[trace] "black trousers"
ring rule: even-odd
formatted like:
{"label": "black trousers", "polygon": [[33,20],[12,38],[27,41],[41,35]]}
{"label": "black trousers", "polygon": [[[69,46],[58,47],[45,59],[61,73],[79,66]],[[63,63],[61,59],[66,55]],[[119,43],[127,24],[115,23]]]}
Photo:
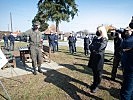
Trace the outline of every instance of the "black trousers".
{"label": "black trousers", "polygon": [[93,68],[92,67],[93,75],[93,84],[92,85],[93,89],[97,88],[100,84],[101,83],[102,75],[102,68],[101,70],[97,70]]}
{"label": "black trousers", "polygon": [[111,74],[111,78],[115,79],[116,77],[117,69],[120,63],[121,59],[120,57],[114,56],[113,62],[113,66]]}

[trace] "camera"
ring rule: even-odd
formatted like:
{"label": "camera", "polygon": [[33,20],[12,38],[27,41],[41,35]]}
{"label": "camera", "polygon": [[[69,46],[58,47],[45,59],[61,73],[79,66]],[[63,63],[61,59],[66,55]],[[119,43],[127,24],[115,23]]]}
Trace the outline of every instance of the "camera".
{"label": "camera", "polygon": [[120,33],[122,38],[123,38],[127,37],[125,36],[126,30],[127,29],[121,28],[119,29],[115,29],[115,31],[111,32],[111,36],[114,37],[119,37],[119,35]]}
{"label": "camera", "polygon": [[129,22],[129,26],[132,30],[133,28],[133,15],[130,23]]}

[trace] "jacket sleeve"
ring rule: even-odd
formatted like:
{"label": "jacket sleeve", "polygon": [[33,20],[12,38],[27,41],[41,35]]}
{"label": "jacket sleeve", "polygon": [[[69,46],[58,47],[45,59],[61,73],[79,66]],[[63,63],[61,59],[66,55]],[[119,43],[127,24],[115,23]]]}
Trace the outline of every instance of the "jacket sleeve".
{"label": "jacket sleeve", "polygon": [[98,51],[100,52],[104,50],[105,50],[106,46],[107,46],[108,40],[105,38],[103,38],[103,41],[102,41]]}
{"label": "jacket sleeve", "polygon": [[91,52],[102,52],[104,49],[105,51],[105,49],[107,45],[108,40],[105,38],[101,38],[103,39],[99,42],[96,41],[98,40],[94,38],[92,42],[89,47]]}

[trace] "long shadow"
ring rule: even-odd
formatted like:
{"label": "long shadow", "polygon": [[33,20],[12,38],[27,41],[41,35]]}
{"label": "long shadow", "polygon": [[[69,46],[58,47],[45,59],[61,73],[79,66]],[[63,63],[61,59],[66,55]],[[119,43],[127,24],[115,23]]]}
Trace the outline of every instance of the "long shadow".
{"label": "long shadow", "polygon": [[108,91],[110,94],[112,96],[117,99],[119,99],[119,97],[120,89],[118,89],[111,87],[110,89],[108,88],[104,88],[106,87],[99,86],[99,89]]}
{"label": "long shadow", "polygon": [[3,100],[7,100],[9,99],[4,96],[5,95],[0,94],[1,97],[5,99]]}
{"label": "long shadow", "polygon": [[[111,78],[103,75],[102,78],[108,80],[112,81]],[[122,82],[123,81],[116,80],[114,80],[114,82],[119,83],[121,86]]]}
{"label": "long shadow", "polygon": [[91,93],[88,93],[85,91],[81,89],[80,89],[71,83],[72,82],[78,83],[84,86],[88,86],[88,84],[73,78],[69,76],[59,72],[55,70],[51,70],[53,71],[49,71],[43,74],[47,76],[46,77],[44,80],[46,82],[51,83],[56,86],[65,91],[72,99],[77,100],[81,100],[80,96],[76,93],[81,93],[81,94],[92,98],[96,100],[103,100],[100,98],[95,96],[90,94]]}
{"label": "long shadow", "polygon": [[26,64],[25,63],[25,67],[22,61],[20,63],[20,57],[16,57],[16,67],[21,69],[24,70],[25,70],[30,72],[34,69],[30,67]]}
{"label": "long shadow", "polygon": [[109,65],[113,65],[113,63],[112,60],[111,62],[112,58],[110,59],[104,58],[104,64]]}
{"label": "long shadow", "polygon": [[[111,76],[111,72],[109,72],[105,70],[103,70],[103,74],[105,74],[109,76],[110,76],[110,77],[108,77],[106,76],[107,77],[104,76],[105,79],[110,80],[110,78]],[[123,76],[119,74],[117,74],[116,77],[117,78],[121,80],[123,80]],[[115,82],[120,83],[121,83],[121,81],[115,80]],[[117,70],[119,70],[118,68]]]}
{"label": "long shadow", "polygon": [[110,57],[114,57],[114,54],[112,53],[106,53],[105,51],[105,56]]}
{"label": "long shadow", "polygon": [[[60,65],[65,67],[71,70],[79,71],[79,72],[92,75],[92,70],[88,67],[86,66],[88,65],[78,64],[71,65],[69,64],[60,64]],[[77,65],[83,67],[83,69],[79,69],[74,66],[75,65]]]}
{"label": "long shadow", "polygon": [[75,59],[82,60],[89,61],[89,58],[88,57],[84,58],[80,58],[76,57]]}

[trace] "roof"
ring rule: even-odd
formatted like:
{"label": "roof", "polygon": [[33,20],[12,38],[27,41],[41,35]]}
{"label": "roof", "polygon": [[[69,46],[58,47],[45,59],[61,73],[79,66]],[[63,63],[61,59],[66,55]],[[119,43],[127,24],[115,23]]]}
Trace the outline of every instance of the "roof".
{"label": "roof", "polygon": [[[46,34],[50,34],[50,30],[52,30],[55,34],[56,30],[56,26],[52,24],[52,25],[47,28],[44,32]],[[57,29],[57,33],[59,33],[59,29]]]}

